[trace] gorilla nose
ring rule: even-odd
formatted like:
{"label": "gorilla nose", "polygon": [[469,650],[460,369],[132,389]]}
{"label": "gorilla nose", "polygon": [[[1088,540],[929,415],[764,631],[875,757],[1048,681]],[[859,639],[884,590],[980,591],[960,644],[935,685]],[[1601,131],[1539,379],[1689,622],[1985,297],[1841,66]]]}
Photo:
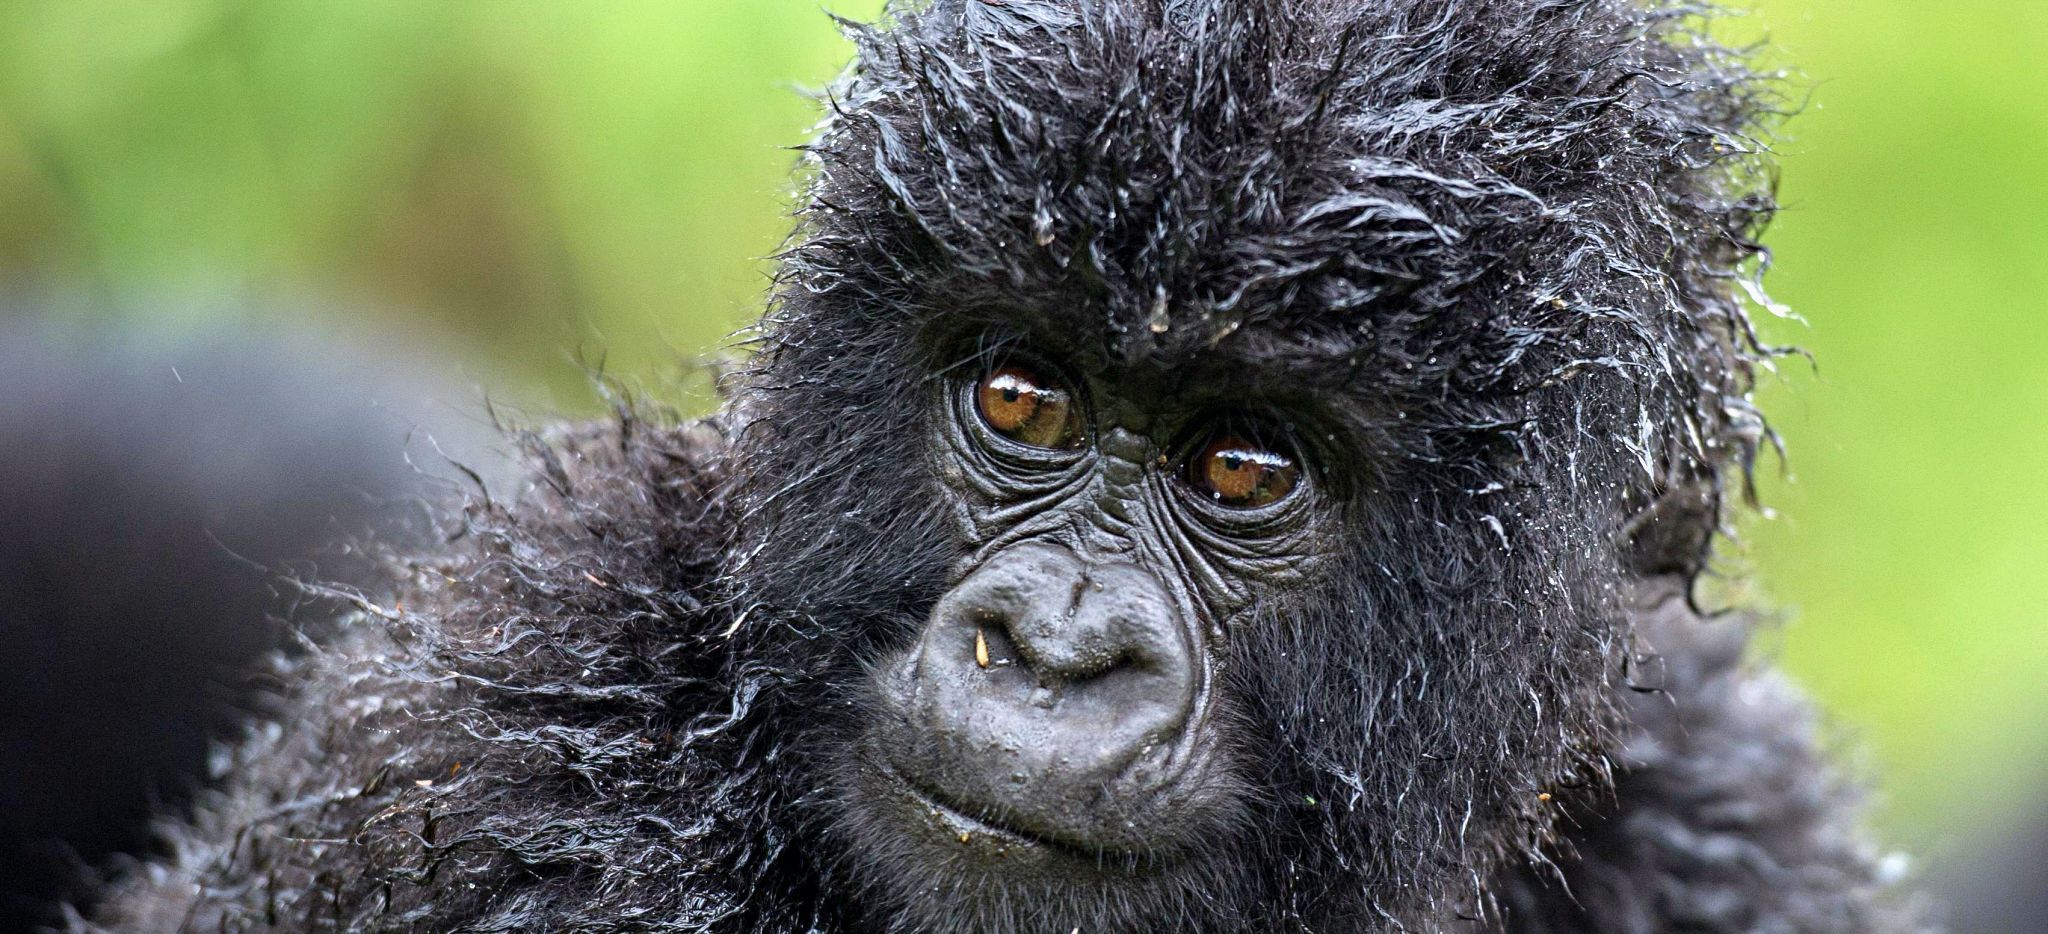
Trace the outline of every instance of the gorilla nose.
{"label": "gorilla nose", "polygon": [[949,803],[969,807],[1019,828],[1096,845],[1114,843],[1136,821],[1137,810],[1174,771],[1175,749],[1195,707],[1201,662],[1175,603],[1155,575],[1132,563],[1089,564],[1068,549],[1037,543],[1014,546],[989,560],[940,600],[905,671],[911,733],[899,766]]}
{"label": "gorilla nose", "polygon": [[[1140,679],[1111,677],[1128,668],[1169,676],[1184,675],[1189,666],[1185,640],[1169,598],[1153,576],[1129,563],[1088,568],[1068,550],[1027,544],[984,566],[939,604],[937,628],[961,636],[972,628],[978,641],[973,655],[978,669],[1009,662],[1048,686],[1067,685],[1091,695],[1155,686]],[[986,646],[990,637],[1009,643],[993,651]],[[1003,648],[1014,649],[1015,657],[990,656]]]}

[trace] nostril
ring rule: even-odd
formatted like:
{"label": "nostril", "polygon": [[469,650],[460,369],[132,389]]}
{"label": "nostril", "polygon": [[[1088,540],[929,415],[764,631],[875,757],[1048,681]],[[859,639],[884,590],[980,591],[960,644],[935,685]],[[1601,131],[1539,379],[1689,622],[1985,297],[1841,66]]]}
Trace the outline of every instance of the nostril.
{"label": "nostril", "polygon": [[[1138,661],[1138,654],[1128,647],[1108,653],[1092,650],[1084,642],[1045,632],[1031,631],[1020,636],[1018,629],[1003,615],[991,613],[973,614],[971,643],[964,647],[976,668],[993,675],[1009,668],[1028,675],[1040,686],[1082,683]],[[1055,633],[1071,628],[1072,617],[1053,620],[1048,629]]]}
{"label": "nostril", "polygon": [[1178,608],[1155,575],[1134,563],[1089,563],[1064,550],[1028,545],[993,557],[941,600],[923,641],[920,666],[935,675],[944,671],[989,702],[1002,698],[1021,705],[1030,689],[1047,686],[1059,693],[1101,683],[1103,701],[1132,694],[1130,690],[1110,687],[1107,681],[1162,681],[1140,693],[1163,691],[1174,695],[1192,687],[1193,648]]}
{"label": "nostril", "polygon": [[1042,684],[1072,685],[1088,682],[1115,672],[1137,661],[1145,653],[1127,637],[1126,627],[1104,624],[1083,614],[1064,614],[1032,617],[997,628],[986,629],[992,667],[998,659],[1011,659],[1021,669],[1029,672]]}

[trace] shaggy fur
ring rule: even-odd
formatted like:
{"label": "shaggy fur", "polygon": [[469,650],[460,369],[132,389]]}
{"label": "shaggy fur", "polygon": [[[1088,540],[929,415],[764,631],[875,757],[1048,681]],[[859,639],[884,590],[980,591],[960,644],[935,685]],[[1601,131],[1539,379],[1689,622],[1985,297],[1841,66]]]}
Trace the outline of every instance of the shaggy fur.
{"label": "shaggy fur", "polygon": [[[1854,823],[1855,796],[1823,766],[1805,703],[1770,672],[1743,663],[1741,621],[1704,622],[1688,606],[1732,482],[1739,484],[1764,429],[1747,401],[1758,348],[1743,312],[1771,202],[1755,137],[1767,94],[1678,7],[1611,0],[936,0],[852,31],[860,52],[814,145],[802,216],[753,356],[717,419],[685,426],[635,413],[535,439],[526,495],[472,503],[450,548],[409,564],[416,586],[401,604],[369,604],[348,637],[298,667],[295,710],[242,744],[231,780],[197,823],[172,829],[180,856],[141,872],[98,922],[109,927],[759,931],[1150,930],[1882,931],[1915,929]],[[918,857],[853,807],[867,665],[906,644],[974,547],[973,519],[937,479],[935,387],[1010,344],[1056,347],[1081,370],[1149,374],[1158,386],[1247,388],[1301,402],[1320,483],[1341,496],[1341,533],[1308,585],[1255,595],[1223,639],[1224,693],[1244,813],[1203,832],[1208,845],[1141,873],[1006,888]]]}

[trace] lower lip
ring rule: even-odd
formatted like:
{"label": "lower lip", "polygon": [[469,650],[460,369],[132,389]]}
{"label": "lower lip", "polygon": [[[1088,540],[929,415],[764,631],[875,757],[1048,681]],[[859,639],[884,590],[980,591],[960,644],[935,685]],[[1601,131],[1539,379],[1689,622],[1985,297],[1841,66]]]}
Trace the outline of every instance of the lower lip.
{"label": "lower lip", "polygon": [[987,837],[1009,846],[1034,847],[1044,846],[1044,842],[1019,832],[987,823],[943,803],[932,795],[892,773],[889,777],[896,782],[913,805],[933,818],[951,835],[961,843],[972,843],[976,838]]}
{"label": "lower lip", "polygon": [[894,785],[900,800],[929,823],[930,829],[944,835],[946,845],[959,847],[959,853],[984,859],[1003,860],[1013,867],[1033,866],[1061,872],[1071,872],[1075,866],[1091,867],[1097,871],[1108,871],[1118,862],[1106,853],[1079,847],[1067,842],[1042,838],[1026,832],[988,823],[944,803],[891,768],[881,769],[887,783]]}

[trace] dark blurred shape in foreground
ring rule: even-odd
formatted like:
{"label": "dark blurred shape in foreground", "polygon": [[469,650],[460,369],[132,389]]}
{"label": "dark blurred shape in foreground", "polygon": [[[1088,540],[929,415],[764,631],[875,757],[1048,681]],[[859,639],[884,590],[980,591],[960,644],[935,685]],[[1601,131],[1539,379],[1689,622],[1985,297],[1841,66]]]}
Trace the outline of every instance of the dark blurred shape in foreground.
{"label": "dark blurred shape in foreground", "polygon": [[0,309],[0,932],[52,921],[57,900],[84,897],[87,870],[149,845],[149,815],[184,804],[205,775],[208,741],[234,730],[237,712],[261,708],[269,690],[260,673],[264,651],[285,644],[291,627],[317,627],[337,614],[338,601],[310,596],[292,578],[371,586],[371,563],[355,547],[368,534],[397,541],[426,534],[420,506],[426,497],[445,494],[457,472],[439,452],[453,447],[463,461],[479,461],[493,432],[429,390],[436,383],[366,345],[294,336],[220,332],[172,341],[41,326]]}

